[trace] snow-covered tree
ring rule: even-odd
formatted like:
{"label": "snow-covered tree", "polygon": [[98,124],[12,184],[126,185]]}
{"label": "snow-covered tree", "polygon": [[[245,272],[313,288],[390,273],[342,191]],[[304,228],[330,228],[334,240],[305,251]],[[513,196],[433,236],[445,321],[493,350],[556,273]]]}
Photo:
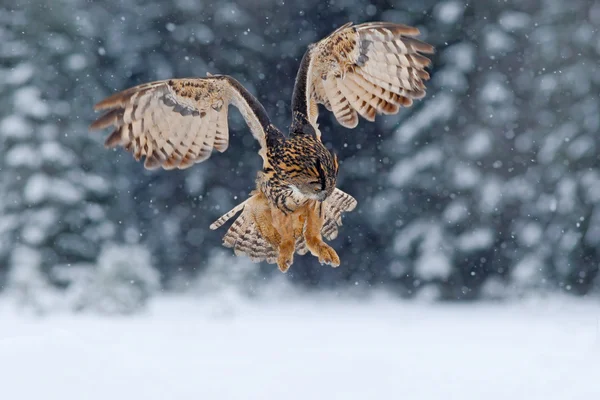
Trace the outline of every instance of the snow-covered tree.
{"label": "snow-covered tree", "polygon": [[136,312],[145,307],[149,298],[160,290],[160,276],[153,264],[151,253],[144,247],[139,245],[124,245],[108,244],[101,249],[96,265],[83,264],[60,266],[56,268],[54,272],[55,278],[68,284],[64,307],[77,311],[92,311],[113,314],[127,314]]}
{"label": "snow-covered tree", "polygon": [[[5,6],[0,13],[0,46],[2,74],[0,103],[6,112],[0,119],[0,140],[2,152],[0,159],[0,185],[2,196],[0,234],[0,268],[4,274],[10,273],[7,285],[15,282],[10,276],[24,276],[20,269],[36,271],[51,279],[51,269],[57,265],[95,261],[104,242],[118,234],[119,213],[111,195],[115,185],[110,181],[110,165],[102,161],[106,152],[87,135],[87,121],[80,118],[89,108],[90,101],[85,94],[90,89],[88,64],[93,56],[84,44],[87,38],[78,18],[74,18],[66,3],[49,9],[43,2],[31,2],[22,9],[11,9]],[[28,255],[27,260],[38,260],[27,268],[27,261],[22,259],[23,253]],[[109,212],[117,217],[109,217]]]}

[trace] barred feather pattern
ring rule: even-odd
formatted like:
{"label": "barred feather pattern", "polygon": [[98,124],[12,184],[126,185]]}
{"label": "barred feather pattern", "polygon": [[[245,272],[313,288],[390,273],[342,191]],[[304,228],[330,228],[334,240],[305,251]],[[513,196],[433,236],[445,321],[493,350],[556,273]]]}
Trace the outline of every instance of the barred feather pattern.
{"label": "barred feather pattern", "polygon": [[90,125],[90,129],[95,130],[113,126],[115,130],[106,138],[105,145],[110,148],[120,146],[133,153],[136,160],[145,157],[144,168],[184,169],[209,158],[213,149],[223,153],[229,146],[228,119],[228,107],[230,103],[238,108],[249,126],[254,137],[260,142],[262,150],[266,148],[266,130],[271,123],[262,105],[234,79],[228,76],[211,76],[204,78],[174,79],[143,84],[113,95],[96,104],[95,109],[107,111]]}
{"label": "barred feather pattern", "polygon": [[342,213],[353,211],[357,204],[357,201],[350,195],[338,189],[335,189],[331,196],[330,196],[323,202],[325,219],[322,230],[322,235],[328,240],[334,240],[338,235],[338,227],[342,226]]}
{"label": "barred feather pattern", "polygon": [[[260,213],[271,212],[262,194],[256,193],[221,217],[210,226],[212,230],[217,229],[241,211],[241,213],[235,220],[223,238],[223,245],[234,250],[235,255],[245,255],[255,262],[265,261],[271,264],[277,263],[278,250],[276,246],[270,243],[264,238],[256,221],[260,219]],[[323,203],[324,222],[321,233],[326,240],[334,240],[338,234],[338,229],[342,224],[342,214],[353,210],[358,202],[350,195],[336,188],[332,194]],[[302,235],[296,238],[296,247],[295,252],[300,255],[306,254],[308,250],[304,236]]]}
{"label": "barred feather pattern", "polygon": [[425,68],[429,66],[430,60],[422,54],[430,54],[434,52],[434,47],[412,37],[419,34],[419,30],[413,27],[385,22],[374,22],[354,26],[350,23],[343,26],[324,39],[309,48],[309,65],[306,69],[306,79],[298,79],[296,83],[306,85],[306,90],[297,92],[305,96],[303,110],[297,110],[308,116],[309,121],[317,128],[318,109],[317,104],[323,104],[328,110],[333,112],[338,122],[349,129],[357,126],[359,115],[372,122],[377,114],[396,114],[400,108],[412,105],[413,99],[419,99],[425,96],[425,83],[430,77]]}
{"label": "barred feather pattern", "polygon": [[267,263],[274,264],[277,260],[278,250],[261,235],[255,222],[249,213],[242,213],[234,222],[223,238],[223,245],[229,248],[233,248],[235,256],[246,255],[254,262],[266,261]]}

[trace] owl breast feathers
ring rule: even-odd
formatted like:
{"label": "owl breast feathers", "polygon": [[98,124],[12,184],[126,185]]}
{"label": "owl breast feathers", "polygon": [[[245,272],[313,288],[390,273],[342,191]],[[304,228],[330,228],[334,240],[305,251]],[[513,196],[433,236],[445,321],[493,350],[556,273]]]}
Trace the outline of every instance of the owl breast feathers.
{"label": "owl breast feathers", "polygon": [[354,26],[348,23],[317,43],[310,45],[302,59],[295,83],[292,102],[292,122],[287,136],[272,124],[264,106],[234,78],[224,75],[210,75],[205,78],[174,79],[143,84],[115,94],[98,103],[95,108],[106,112],[91,125],[90,129],[114,128],[104,143],[108,147],[124,147],[139,161],[143,156],[145,168],[184,169],[208,159],[214,149],[222,153],[229,147],[228,108],[231,103],[240,111],[252,134],[259,143],[263,167],[258,174],[255,191],[250,197],[210,226],[215,229],[241,211],[224,238],[224,245],[232,247],[237,255],[244,254],[257,261],[276,262],[283,272],[293,263],[293,253],[305,254],[308,250],[322,262],[337,266],[340,262],[338,255],[323,239],[333,240],[341,223],[341,213],[354,209],[357,200],[335,187],[339,166],[337,158],[323,145],[317,121],[320,104],[333,113],[337,121],[346,128],[355,128],[360,117],[373,122],[377,114],[393,114],[425,95],[425,82],[430,78],[425,68],[431,63],[424,54],[433,53],[433,47],[414,38],[419,32],[417,28],[385,22],[373,22]]}

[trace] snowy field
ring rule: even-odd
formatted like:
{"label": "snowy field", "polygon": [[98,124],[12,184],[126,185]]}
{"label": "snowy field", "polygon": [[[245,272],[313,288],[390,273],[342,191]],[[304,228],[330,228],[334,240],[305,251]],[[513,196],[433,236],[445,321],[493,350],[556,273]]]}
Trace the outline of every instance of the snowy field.
{"label": "snowy field", "polygon": [[0,303],[0,394],[6,400],[155,399],[282,399],[289,400],[328,399],[413,399],[510,400],[598,399],[600,395],[600,307],[597,301],[541,300],[509,304],[431,304],[399,302],[383,299],[360,302],[356,300],[293,300],[224,307],[219,302],[190,298],[167,298],[155,301],[144,315],[125,317],[56,315],[40,318],[18,315],[6,302]]}

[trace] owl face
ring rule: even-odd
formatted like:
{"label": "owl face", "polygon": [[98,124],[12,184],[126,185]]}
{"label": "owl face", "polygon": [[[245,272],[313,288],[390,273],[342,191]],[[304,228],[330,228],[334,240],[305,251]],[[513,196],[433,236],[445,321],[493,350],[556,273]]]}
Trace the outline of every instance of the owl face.
{"label": "owl face", "polygon": [[292,190],[297,191],[309,199],[320,201],[324,201],[332,193],[336,186],[336,181],[339,167],[336,155],[323,148],[325,150],[317,152],[310,159],[306,160],[302,171],[289,179]]}

